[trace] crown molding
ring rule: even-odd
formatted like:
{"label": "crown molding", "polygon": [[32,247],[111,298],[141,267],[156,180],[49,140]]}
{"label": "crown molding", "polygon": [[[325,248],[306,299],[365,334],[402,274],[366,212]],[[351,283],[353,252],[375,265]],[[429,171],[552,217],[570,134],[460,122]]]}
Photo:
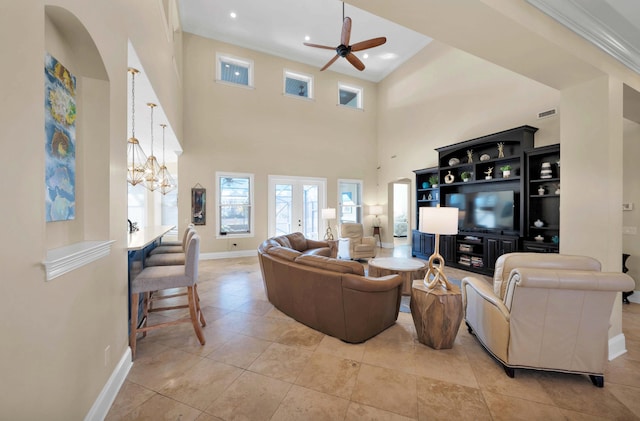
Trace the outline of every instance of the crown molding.
{"label": "crown molding", "polygon": [[530,4],[598,47],[635,72],[640,74],[640,52],[637,47],[631,44],[608,24],[574,0],[525,0]]}

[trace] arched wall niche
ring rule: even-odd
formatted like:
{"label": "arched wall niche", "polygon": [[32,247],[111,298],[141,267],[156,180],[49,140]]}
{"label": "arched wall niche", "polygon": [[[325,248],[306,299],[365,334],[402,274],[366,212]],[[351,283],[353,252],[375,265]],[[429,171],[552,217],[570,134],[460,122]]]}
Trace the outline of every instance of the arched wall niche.
{"label": "arched wall niche", "polygon": [[47,53],[54,57],[76,77],[76,152],[75,219],[71,220],[46,223],[46,246],[48,250],[71,246],[92,241],[105,241],[109,239],[110,212],[109,201],[110,119],[110,83],[104,63],[93,39],[81,21],[72,13],[62,7],[54,6],[45,6],[45,50],[43,54]]}

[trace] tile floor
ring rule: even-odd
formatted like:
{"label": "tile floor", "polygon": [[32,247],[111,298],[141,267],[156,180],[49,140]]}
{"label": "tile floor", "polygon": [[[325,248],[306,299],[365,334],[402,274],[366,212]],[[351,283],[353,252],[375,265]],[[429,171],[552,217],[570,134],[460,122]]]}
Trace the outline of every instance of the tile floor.
{"label": "tile floor", "polygon": [[[199,293],[208,325],[204,328],[207,344],[200,347],[190,323],[151,332],[138,342],[138,356],[106,419],[115,420],[326,420],[640,420],[640,304],[623,305],[623,325],[628,353],[606,364],[605,388],[595,388],[586,376],[518,370],[514,379],[509,378],[462,325],[453,348],[449,350],[435,350],[418,343],[411,314],[400,313],[396,325],[362,344],[347,344],[302,325],[275,309],[265,298],[257,257],[204,261],[200,263]],[[381,249],[379,255],[408,255],[408,246],[399,246],[393,249]],[[450,269],[450,276],[460,278],[467,273]],[[185,317],[185,312],[176,310],[170,317]]]}

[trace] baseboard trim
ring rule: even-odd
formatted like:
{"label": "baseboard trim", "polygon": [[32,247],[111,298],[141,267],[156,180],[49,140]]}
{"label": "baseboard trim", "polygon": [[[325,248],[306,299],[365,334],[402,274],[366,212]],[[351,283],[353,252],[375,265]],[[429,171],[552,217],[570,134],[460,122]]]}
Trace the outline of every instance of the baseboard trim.
{"label": "baseboard trim", "polygon": [[124,353],[101,392],[84,419],[86,421],[100,421],[104,420],[107,414],[126,378],[133,364],[131,354],[131,349],[127,346]]}
{"label": "baseboard trim", "polygon": [[610,361],[626,353],[627,352],[626,347],[625,334],[621,333],[609,339],[608,344],[608,349],[609,353],[608,360]]}
{"label": "baseboard trim", "polygon": [[250,257],[257,256],[257,249],[255,250],[244,250],[224,252],[202,253],[200,255],[200,260],[209,260],[230,258],[245,257]]}
{"label": "baseboard trim", "polygon": [[635,303],[640,304],[640,291],[636,290],[635,290],[633,295],[628,296],[627,299],[631,302]]}

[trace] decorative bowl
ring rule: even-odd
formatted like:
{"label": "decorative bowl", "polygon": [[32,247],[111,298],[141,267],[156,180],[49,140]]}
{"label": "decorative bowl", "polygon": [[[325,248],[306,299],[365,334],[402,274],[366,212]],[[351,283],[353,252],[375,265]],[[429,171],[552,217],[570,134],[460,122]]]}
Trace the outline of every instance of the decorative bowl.
{"label": "decorative bowl", "polygon": [[448,162],[450,167],[451,166],[458,165],[460,162],[461,161],[457,158],[451,158]]}
{"label": "decorative bowl", "polygon": [[542,242],[544,239],[545,238],[540,235],[536,235],[538,236],[534,237],[534,240],[538,242]]}
{"label": "decorative bowl", "polygon": [[490,159],[491,159],[490,155],[486,154],[484,154],[480,156],[480,161],[486,161]]}

